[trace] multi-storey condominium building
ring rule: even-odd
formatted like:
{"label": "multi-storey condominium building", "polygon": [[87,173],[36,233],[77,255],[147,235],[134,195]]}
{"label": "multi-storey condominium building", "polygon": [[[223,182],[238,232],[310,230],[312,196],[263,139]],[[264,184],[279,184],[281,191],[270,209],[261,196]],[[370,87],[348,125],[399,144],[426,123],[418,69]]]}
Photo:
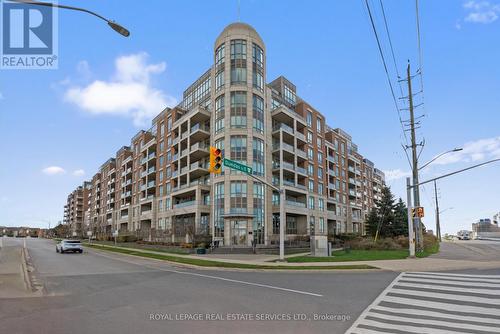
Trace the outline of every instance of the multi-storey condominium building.
{"label": "multi-storey condominium building", "polygon": [[64,208],[64,223],[69,226],[69,231],[71,235],[79,236],[83,234],[85,230],[84,221],[84,215],[88,208],[89,193],[91,188],[91,182],[85,181],[82,186],[78,186],[75,190],[70,193],[67,198],[67,202]]}
{"label": "multi-storey condominium building", "polygon": [[280,221],[279,193],[241,172],[224,168],[221,174],[208,173],[209,146],[220,148],[224,157],[252,167],[255,176],[285,190],[286,240],[302,239],[310,235],[323,236],[345,233],[364,233],[363,219],[379,197],[385,175],[360,154],[350,135],[341,129],[328,127],[325,116],[299,97],[295,85],[282,76],[266,85],[266,45],[253,27],[243,23],[233,23],[226,27],[216,40],[214,47],[213,65],[184,92],[182,101],[177,107],[164,109],[152,122],[152,128],[135,134],[129,146],[122,147],[115,156],[102,165],[91,181],[88,221],[95,234],[110,235],[112,231],[135,233],[142,238],[189,242],[195,235],[208,235],[223,245],[270,245],[278,242]]}

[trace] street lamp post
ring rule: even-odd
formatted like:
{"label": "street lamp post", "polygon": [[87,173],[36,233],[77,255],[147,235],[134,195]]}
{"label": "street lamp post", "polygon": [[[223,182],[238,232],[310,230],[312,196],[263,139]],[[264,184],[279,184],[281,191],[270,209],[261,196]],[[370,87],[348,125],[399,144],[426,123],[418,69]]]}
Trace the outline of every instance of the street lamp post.
{"label": "street lamp post", "polygon": [[[413,180],[414,206],[420,206],[419,191],[419,181],[418,175],[419,171],[426,167],[439,158],[446,154],[447,154],[463,150],[463,148],[456,148],[439,154],[429,161],[418,168],[417,165],[418,157],[415,157],[415,149],[414,153],[413,175]],[[416,232],[416,237],[418,249],[419,251],[423,251],[423,230],[421,220],[419,217],[414,217],[414,221]],[[436,214],[437,218],[436,223],[436,233],[441,233],[438,231],[439,223],[439,216],[437,212]],[[435,206],[438,206],[437,202]]]}
{"label": "street lamp post", "polygon": [[500,162],[500,158],[495,159],[491,160],[478,164],[465,168],[436,177],[416,184],[410,185],[410,180],[408,177],[407,180],[408,206],[408,212],[409,240],[410,256],[412,251],[411,244],[412,238],[413,228],[410,229],[412,224],[411,209],[410,207],[411,203],[411,190],[422,185],[432,182],[436,182],[437,180],[441,179],[460,173],[482,166],[496,162]]}
{"label": "street lamp post", "polygon": [[9,0],[7,1],[31,5],[33,5],[49,7],[66,9],[84,12],[92,15],[106,22],[112,29],[120,34],[125,37],[129,37],[130,33],[127,29],[114,21],[108,19],[92,11],[82,8],[64,5],[55,4],[55,3],[44,2],[24,0]]}

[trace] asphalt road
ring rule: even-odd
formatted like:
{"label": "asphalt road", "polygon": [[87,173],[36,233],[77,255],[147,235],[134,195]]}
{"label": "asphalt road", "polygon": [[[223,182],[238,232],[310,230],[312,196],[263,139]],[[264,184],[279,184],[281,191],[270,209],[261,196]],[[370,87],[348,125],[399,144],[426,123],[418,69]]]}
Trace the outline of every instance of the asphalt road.
{"label": "asphalt road", "polygon": [[493,260],[497,261],[499,259],[500,251],[500,241],[480,240],[454,240],[456,241],[442,242],[440,248],[440,253],[433,255],[431,257],[444,259],[457,260],[488,261]]}
{"label": "asphalt road", "polygon": [[[45,284],[46,295],[42,297],[9,299],[0,299],[0,322],[2,330],[7,328],[9,333],[37,334],[120,333],[267,333],[344,333],[372,301],[397,277],[398,273],[388,272],[311,272],[307,273],[197,270],[179,267],[158,261],[87,249],[83,254],[57,254],[52,240],[27,239],[27,245],[36,269],[35,276]],[[3,239],[8,243],[23,243],[20,239]],[[315,320],[315,316],[322,316],[324,320]],[[208,316],[215,320],[206,320]]]}

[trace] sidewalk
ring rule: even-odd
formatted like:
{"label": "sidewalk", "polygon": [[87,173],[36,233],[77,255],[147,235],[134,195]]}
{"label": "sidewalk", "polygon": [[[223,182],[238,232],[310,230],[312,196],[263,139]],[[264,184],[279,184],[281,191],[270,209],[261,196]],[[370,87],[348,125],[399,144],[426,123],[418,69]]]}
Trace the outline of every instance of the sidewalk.
{"label": "sidewalk", "polygon": [[[500,261],[474,261],[454,260],[430,257],[424,258],[393,260],[361,261],[331,262],[314,262],[300,263],[270,262],[279,259],[276,255],[226,254],[187,255],[145,250],[126,247],[116,247],[122,249],[140,252],[195,259],[200,259],[213,261],[230,263],[288,267],[293,270],[294,267],[317,266],[369,265],[384,270],[401,272],[402,271],[437,271],[467,269],[483,269],[500,268]],[[285,258],[310,254],[308,253],[286,255]],[[113,246],[105,245],[105,247],[116,248]]]}
{"label": "sidewalk", "polygon": [[4,247],[0,248],[0,298],[32,297],[32,293],[28,291],[23,272],[23,263],[22,246],[18,245],[14,246],[6,246],[4,242]]}

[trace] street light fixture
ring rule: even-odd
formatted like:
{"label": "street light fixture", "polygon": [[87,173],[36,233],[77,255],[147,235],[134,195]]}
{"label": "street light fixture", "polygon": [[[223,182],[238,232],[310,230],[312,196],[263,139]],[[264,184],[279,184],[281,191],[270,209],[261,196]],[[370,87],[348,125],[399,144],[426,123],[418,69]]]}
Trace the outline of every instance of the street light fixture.
{"label": "street light fixture", "polygon": [[438,155],[431,160],[420,167],[419,166],[418,170],[421,170],[442,156],[446,154],[456,152],[461,151],[464,149],[462,148],[455,148],[452,150],[450,150],[442,153]]}
{"label": "street light fixture", "polygon": [[24,0],[9,0],[7,1],[25,4],[43,6],[56,8],[60,8],[79,11],[87,13],[97,17],[105,21],[112,29],[120,34],[125,37],[129,37],[130,33],[127,29],[122,26],[114,21],[108,19],[96,13],[86,9],[71,6],[55,4],[55,3],[44,2]]}

